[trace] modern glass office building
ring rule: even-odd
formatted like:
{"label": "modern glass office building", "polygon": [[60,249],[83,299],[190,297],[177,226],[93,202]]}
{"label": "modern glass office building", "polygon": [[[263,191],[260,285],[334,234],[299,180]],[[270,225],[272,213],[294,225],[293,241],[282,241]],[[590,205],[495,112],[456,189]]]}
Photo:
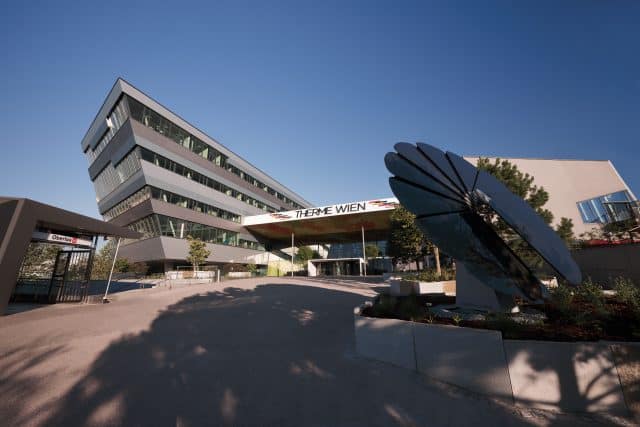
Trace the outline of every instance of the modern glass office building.
{"label": "modern glass office building", "polygon": [[[289,258],[290,254],[280,251],[293,245],[326,244],[327,256],[333,259],[353,259],[364,256],[364,241],[375,242],[384,253],[391,202],[385,199],[312,208],[310,203],[122,79],[118,78],[82,141],[82,149],[89,163],[89,174],[95,188],[99,210],[104,219],[116,225],[125,226],[141,233],[142,238],[123,242],[120,255],[133,262],[144,261],[155,271],[168,271],[187,264],[188,235],[207,242],[211,251],[208,264],[240,263],[266,264]],[[534,159],[506,159],[535,178],[535,184],[544,187],[549,194],[549,202],[544,206],[554,214],[554,226],[563,217],[572,219],[576,236],[600,225],[629,219],[632,215],[640,216],[640,209],[634,195],[609,161]],[[325,222],[317,217],[343,215]],[[465,157],[473,165],[478,157]]]}
{"label": "modern glass office building", "polygon": [[89,175],[94,185],[100,214],[108,221],[143,233],[143,239],[125,241],[120,250],[122,256],[130,260],[148,262],[155,271],[169,270],[186,264],[187,236],[197,237],[208,243],[212,253],[208,261],[212,263],[260,262],[260,255],[264,253],[264,247],[240,224],[243,216],[272,213],[310,207],[307,201],[122,79],[118,79],[111,90],[82,141],[82,149],[89,163]]}

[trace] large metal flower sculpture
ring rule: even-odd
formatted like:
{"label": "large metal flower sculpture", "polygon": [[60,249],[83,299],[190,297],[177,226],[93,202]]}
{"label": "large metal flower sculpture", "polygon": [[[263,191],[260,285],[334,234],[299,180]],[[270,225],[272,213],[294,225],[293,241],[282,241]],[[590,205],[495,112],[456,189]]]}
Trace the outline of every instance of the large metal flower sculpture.
{"label": "large metal flower sculpture", "polygon": [[403,206],[416,215],[416,220],[419,226],[433,243],[456,260],[456,265],[462,263],[468,272],[478,281],[494,290],[498,296],[519,297],[531,302],[541,302],[547,295],[546,289],[528,266],[513,251],[481,214],[491,209],[518,234],[554,269],[571,284],[580,284],[581,273],[563,241],[523,199],[515,195],[491,175],[475,167],[461,157],[451,152],[444,152],[428,144],[417,144],[399,143],[394,146],[396,153],[388,153],[385,158],[386,167],[394,176],[389,179],[392,190]]}

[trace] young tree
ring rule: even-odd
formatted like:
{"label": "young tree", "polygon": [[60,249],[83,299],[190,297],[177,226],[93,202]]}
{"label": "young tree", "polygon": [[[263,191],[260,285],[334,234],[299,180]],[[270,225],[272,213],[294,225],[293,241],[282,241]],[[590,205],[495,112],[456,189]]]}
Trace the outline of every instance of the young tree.
{"label": "young tree", "polygon": [[115,252],[115,240],[112,239],[99,249],[94,256],[91,277],[92,280],[107,280],[113,260],[113,256]]}
{"label": "young tree", "polygon": [[379,256],[380,252],[380,251],[377,245],[373,244],[367,244],[365,247],[365,255],[367,259],[375,258]]}
{"label": "young tree", "polygon": [[133,262],[129,267],[129,271],[133,272],[134,273],[138,276],[146,276],[147,273],[149,269],[149,265],[147,263],[143,262]]}
{"label": "young tree", "polygon": [[115,263],[114,270],[114,271],[122,273],[130,271],[130,267],[131,265],[128,259],[124,258],[118,258]]}
{"label": "young tree", "polygon": [[251,276],[255,276],[255,275],[257,271],[257,265],[254,263],[250,263],[246,264],[247,271],[251,273]]}
{"label": "young tree", "polygon": [[312,250],[309,246],[301,246],[297,251],[294,257],[295,261],[300,264],[306,269],[308,261],[312,259],[319,258],[315,255],[318,255],[316,251]]}
{"label": "young tree", "polygon": [[575,240],[575,237],[573,231],[573,225],[572,220],[568,218],[562,217],[560,223],[557,225],[556,230],[557,234],[563,239],[568,247],[572,247],[571,246]]}
{"label": "young tree", "polygon": [[388,240],[388,245],[387,252],[392,258],[394,269],[398,262],[406,263],[413,262],[418,263],[420,258],[424,256],[428,242],[424,235],[415,222],[415,216],[409,211],[400,205],[392,213],[390,219],[390,234]]}
{"label": "young tree", "polygon": [[190,234],[187,238],[189,245],[189,250],[188,255],[186,259],[193,267],[194,272],[197,270],[198,266],[205,262],[212,252],[206,248],[206,243],[201,240],[197,238],[193,238]]}

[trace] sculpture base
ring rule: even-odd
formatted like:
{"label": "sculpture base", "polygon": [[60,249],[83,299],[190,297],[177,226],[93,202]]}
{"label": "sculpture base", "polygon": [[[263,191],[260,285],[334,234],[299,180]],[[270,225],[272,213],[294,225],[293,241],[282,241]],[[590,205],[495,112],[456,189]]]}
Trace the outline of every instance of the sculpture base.
{"label": "sculpture base", "polygon": [[456,261],[456,305],[461,307],[487,311],[502,312],[509,312],[514,313],[519,311],[512,296],[497,292],[480,281],[467,270],[463,263]]}

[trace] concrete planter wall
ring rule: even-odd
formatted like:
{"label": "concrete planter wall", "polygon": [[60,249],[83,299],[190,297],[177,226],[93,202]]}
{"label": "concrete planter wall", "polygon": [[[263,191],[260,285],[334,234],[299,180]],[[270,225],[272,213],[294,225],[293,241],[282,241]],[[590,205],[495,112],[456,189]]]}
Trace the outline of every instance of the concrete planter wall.
{"label": "concrete planter wall", "polygon": [[429,282],[413,280],[396,279],[390,279],[390,294],[397,296],[404,296],[412,294],[439,294],[450,293],[450,289],[455,289],[455,281],[443,281]]}
{"label": "concrete planter wall", "polygon": [[628,414],[610,343],[567,343],[555,342],[503,340],[500,332],[487,330],[366,317],[361,315],[361,307],[354,309],[356,351],[362,356],[420,372],[432,378],[489,396],[509,399],[519,406],[569,412],[604,412],[621,415]]}

